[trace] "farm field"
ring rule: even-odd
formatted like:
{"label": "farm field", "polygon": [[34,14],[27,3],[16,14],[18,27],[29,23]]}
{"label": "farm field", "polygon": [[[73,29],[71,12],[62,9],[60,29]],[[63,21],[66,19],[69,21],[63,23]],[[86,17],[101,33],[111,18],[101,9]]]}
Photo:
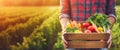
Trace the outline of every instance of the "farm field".
{"label": "farm field", "polygon": [[[22,43],[24,39],[23,37],[28,37],[35,32],[36,28],[37,30],[39,26],[40,27],[43,22],[47,19],[53,16],[53,18],[56,14],[56,18],[55,19],[59,18],[58,17],[59,9],[59,7],[4,7],[0,8],[0,50],[9,50],[9,46],[12,45],[17,45],[17,43],[21,43],[20,44]],[[50,24],[52,23],[47,23]]]}
{"label": "farm field", "polygon": [[[34,50],[32,49],[37,50],[63,50],[63,47],[61,41],[61,33],[60,35],[61,27],[59,21],[59,12],[60,8],[57,6],[51,7],[53,6],[47,7],[48,6],[44,7],[1,7],[0,10],[0,50]],[[114,25],[112,30],[113,34],[113,40],[112,38],[113,44],[111,50],[119,50],[120,48],[120,39],[119,41],[120,37],[120,6],[118,6],[116,7],[117,11],[117,19],[115,25]]]}

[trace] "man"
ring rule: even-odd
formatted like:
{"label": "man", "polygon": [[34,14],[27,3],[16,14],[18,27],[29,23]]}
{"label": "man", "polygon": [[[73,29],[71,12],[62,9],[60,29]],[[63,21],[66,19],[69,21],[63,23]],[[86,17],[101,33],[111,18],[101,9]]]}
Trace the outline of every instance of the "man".
{"label": "man", "polygon": [[[89,18],[92,14],[96,13],[100,13],[108,15],[108,19],[111,24],[113,25],[115,23],[116,19],[116,15],[115,11],[116,13],[115,8],[115,0],[60,0],[61,9],[60,16],[60,20],[62,28],[62,35],[64,35],[66,24],[67,23],[69,19],[79,21],[84,21]],[[62,36],[62,40],[65,48],[67,47],[67,42],[64,38],[64,36]],[[109,49],[111,42],[110,44],[111,40],[111,36],[108,41],[109,47],[108,47]],[[103,48],[101,49],[96,49],[97,50],[107,50],[107,48]],[[76,49],[70,48],[65,49],[68,50],[74,50]],[[94,49],[92,49],[92,50],[96,50]]]}

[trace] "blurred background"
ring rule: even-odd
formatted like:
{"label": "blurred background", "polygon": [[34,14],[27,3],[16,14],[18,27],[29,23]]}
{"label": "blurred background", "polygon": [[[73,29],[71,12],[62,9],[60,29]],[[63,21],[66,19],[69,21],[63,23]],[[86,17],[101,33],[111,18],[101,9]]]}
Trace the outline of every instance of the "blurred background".
{"label": "blurred background", "polygon": [[[0,50],[64,50],[61,40],[61,27],[59,21],[59,11],[60,9],[59,2],[60,4],[59,0],[0,0]],[[116,2],[117,7],[116,5],[117,16],[117,20],[114,26],[113,25],[112,33],[113,31],[112,42],[113,43],[111,49],[112,50],[120,50],[120,1],[118,0],[116,0],[117,4]]]}
{"label": "blurred background", "polygon": [[46,6],[50,5],[54,6],[55,5],[59,5],[59,0],[0,0],[0,6],[42,6],[46,5],[44,6],[48,5]]}

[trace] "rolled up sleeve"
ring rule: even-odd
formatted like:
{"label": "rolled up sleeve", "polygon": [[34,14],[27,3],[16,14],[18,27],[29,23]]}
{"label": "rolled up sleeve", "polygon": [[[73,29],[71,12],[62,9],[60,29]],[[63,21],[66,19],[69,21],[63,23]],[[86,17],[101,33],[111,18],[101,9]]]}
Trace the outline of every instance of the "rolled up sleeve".
{"label": "rolled up sleeve", "polygon": [[70,18],[70,2],[69,1],[71,0],[60,0],[60,14],[59,18],[61,19],[62,18]]}

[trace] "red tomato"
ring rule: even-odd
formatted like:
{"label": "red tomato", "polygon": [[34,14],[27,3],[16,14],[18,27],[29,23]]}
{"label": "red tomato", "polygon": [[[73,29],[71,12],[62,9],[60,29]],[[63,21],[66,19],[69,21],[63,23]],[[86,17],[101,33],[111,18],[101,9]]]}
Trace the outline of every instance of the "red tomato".
{"label": "red tomato", "polygon": [[87,27],[91,25],[90,24],[89,22],[86,22],[82,24],[83,27]]}
{"label": "red tomato", "polygon": [[93,31],[95,31],[95,28],[93,26],[90,26],[89,25],[88,30]]}
{"label": "red tomato", "polygon": [[89,30],[85,30],[84,33],[86,34],[90,34],[93,33]]}

